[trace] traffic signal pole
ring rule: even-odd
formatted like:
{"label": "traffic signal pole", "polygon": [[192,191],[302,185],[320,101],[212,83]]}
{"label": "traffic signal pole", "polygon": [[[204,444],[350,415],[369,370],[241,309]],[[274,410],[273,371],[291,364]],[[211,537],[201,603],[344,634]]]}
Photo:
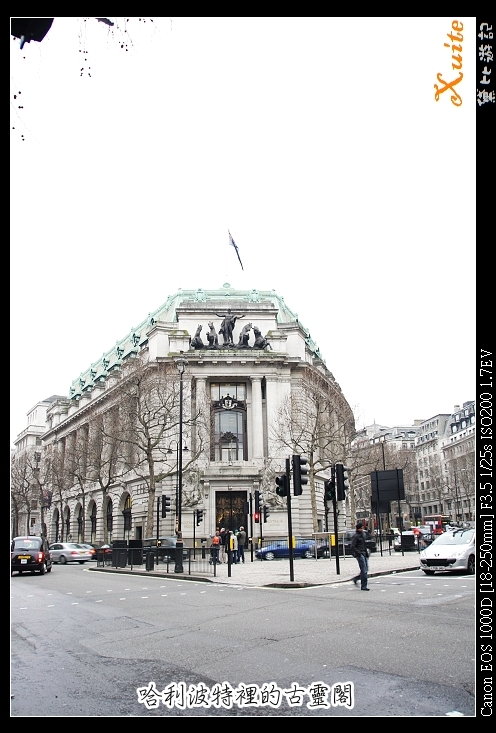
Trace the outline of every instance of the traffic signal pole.
{"label": "traffic signal pole", "polygon": [[252,494],[250,491],[249,500],[249,504],[250,526],[250,552],[251,562],[255,561],[254,560],[253,537],[253,499]]}
{"label": "traffic signal pole", "polygon": [[158,566],[159,558],[159,552],[158,548],[159,536],[159,521],[160,507],[161,499],[162,498],[158,497],[157,502],[156,523],[156,563]]}
{"label": "traffic signal pole", "polygon": [[[338,524],[337,501],[335,492],[332,499],[333,510],[334,532],[336,552],[335,559],[336,557],[336,574],[339,575],[340,574],[339,551],[339,543]],[[344,550],[344,541],[343,543],[343,552]]]}
{"label": "traffic signal pole", "polygon": [[291,495],[290,472],[290,460],[289,457],[286,461],[286,484],[288,489],[287,492],[287,503],[288,525],[288,537],[289,555],[290,577],[290,581],[294,582],[294,567],[293,544],[292,526],[291,505]]}

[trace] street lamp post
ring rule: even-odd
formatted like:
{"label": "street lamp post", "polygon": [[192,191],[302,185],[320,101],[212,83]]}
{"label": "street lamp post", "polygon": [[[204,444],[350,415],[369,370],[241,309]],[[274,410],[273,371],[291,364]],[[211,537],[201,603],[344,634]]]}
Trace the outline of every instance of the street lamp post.
{"label": "street lamp post", "polygon": [[178,487],[177,518],[177,539],[176,544],[175,573],[183,573],[183,550],[182,527],[182,468],[183,446],[183,376],[187,360],[183,359],[176,359],[175,363],[180,376],[179,397],[179,430],[178,469]]}
{"label": "street lamp post", "polygon": [[[176,459],[176,471],[175,494],[175,507],[174,511],[175,517],[175,531],[178,532],[178,519],[179,497],[179,440],[172,440],[167,451],[168,455],[173,453],[171,446],[174,444],[175,445]],[[186,444],[182,447],[183,452],[186,452],[189,450]]]}
{"label": "street lamp post", "polygon": [[454,470],[453,474],[454,478],[455,490],[456,515],[456,521],[461,521],[462,519],[462,515],[460,511],[460,507],[458,495],[458,488],[456,474],[456,470]]}

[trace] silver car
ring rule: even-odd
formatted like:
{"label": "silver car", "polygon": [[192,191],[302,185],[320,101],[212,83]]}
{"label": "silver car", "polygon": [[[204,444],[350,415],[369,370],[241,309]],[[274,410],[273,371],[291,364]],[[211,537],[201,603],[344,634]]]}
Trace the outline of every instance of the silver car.
{"label": "silver car", "polygon": [[54,543],[49,547],[51,559],[53,563],[65,564],[71,562],[78,562],[82,564],[93,559],[93,557],[87,548],[77,543]]}
{"label": "silver car", "polygon": [[450,571],[463,570],[469,574],[474,574],[476,565],[475,529],[458,529],[451,532],[446,532],[439,536],[425,549],[420,554],[420,567],[426,575],[431,575],[439,571]]}

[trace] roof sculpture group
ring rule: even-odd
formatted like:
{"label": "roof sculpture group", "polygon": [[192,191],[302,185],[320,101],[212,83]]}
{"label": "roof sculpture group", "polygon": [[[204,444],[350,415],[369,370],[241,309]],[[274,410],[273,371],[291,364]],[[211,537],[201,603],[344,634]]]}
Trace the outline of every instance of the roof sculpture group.
{"label": "roof sculpture group", "polygon": [[[226,314],[215,314],[223,320],[217,333],[212,321],[208,322],[208,331],[206,332],[207,344],[205,345],[201,336],[202,324],[198,325],[195,335],[191,340],[191,348],[196,349],[200,349],[205,348],[209,349],[232,348],[240,349],[251,348],[262,349],[271,348],[270,344],[262,334],[257,326],[253,326],[251,322],[246,323],[241,330],[239,337],[238,343],[234,345],[233,336],[233,331],[235,326],[236,320],[244,317],[244,314],[236,316],[232,314],[231,309],[227,309]],[[255,338],[254,343],[250,346],[249,341],[251,330]],[[219,344],[218,333],[223,337],[223,343]]]}

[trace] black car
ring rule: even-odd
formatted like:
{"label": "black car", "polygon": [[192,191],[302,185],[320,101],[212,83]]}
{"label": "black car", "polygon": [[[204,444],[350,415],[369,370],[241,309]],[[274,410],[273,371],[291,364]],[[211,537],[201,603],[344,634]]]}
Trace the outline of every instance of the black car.
{"label": "black car", "polygon": [[[157,546],[157,538],[147,538],[143,540],[143,553],[153,552],[157,557],[157,548],[158,550],[158,561],[166,562],[168,557],[169,560],[175,560],[176,554],[176,546],[177,538],[174,536],[168,536],[158,538],[158,548]],[[188,549],[183,547],[183,558],[188,556],[189,552]]]}
{"label": "black car", "polygon": [[12,539],[11,546],[11,576],[15,570],[20,574],[28,571],[32,573],[37,571],[42,575],[52,570],[52,563],[48,543],[44,538],[35,536],[20,536]]}
{"label": "black car", "polygon": [[[355,534],[355,530],[345,530],[344,533],[339,532],[339,555],[351,555],[351,541]],[[371,553],[377,550],[376,538],[369,530],[363,530],[363,534],[365,538],[366,546],[370,554]],[[335,545],[332,548],[331,554],[335,556]]]}

